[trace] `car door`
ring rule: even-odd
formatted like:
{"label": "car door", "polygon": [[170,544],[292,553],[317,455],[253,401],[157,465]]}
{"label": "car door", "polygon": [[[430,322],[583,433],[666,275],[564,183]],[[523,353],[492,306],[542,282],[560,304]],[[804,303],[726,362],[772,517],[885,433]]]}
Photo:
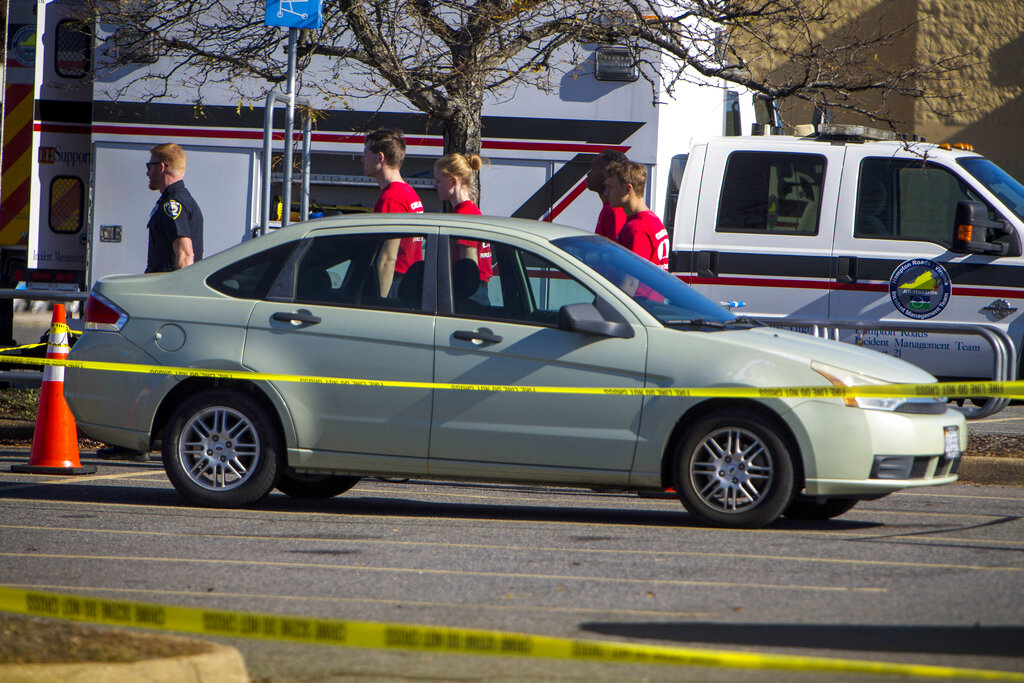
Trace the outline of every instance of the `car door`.
{"label": "car door", "polygon": [[[845,330],[840,337],[878,351],[908,360],[943,378],[992,376],[993,360],[989,344],[977,335],[938,334],[919,327],[926,324],[1010,325],[1024,306],[1024,300],[1012,288],[1018,281],[1016,269],[1007,263],[1010,259],[993,256],[950,253],[957,202],[963,200],[982,202],[988,207],[989,219],[1003,218],[963,176],[937,162],[904,152],[889,156],[851,149],[846,166],[835,241],[838,279],[831,294],[831,319],[841,323],[883,321],[890,329]],[[1000,304],[1007,311],[1003,318],[997,315]],[[903,325],[917,329],[891,329]]]}
{"label": "car door", "polygon": [[[558,311],[563,304],[595,302],[595,289],[557,263],[557,254],[510,241],[489,243],[492,277],[483,283],[473,261],[463,256],[463,248],[474,240],[472,235],[452,234],[449,251],[440,246],[439,314],[436,331],[435,375],[438,382],[487,385],[643,388],[647,346],[645,328],[635,321],[631,339],[611,338],[558,329]],[[642,398],[635,396],[589,396],[570,393],[513,393],[486,391],[439,390],[435,392],[429,468],[433,475],[489,477],[556,481],[563,475],[566,481],[622,482],[631,468],[641,416]]]}
{"label": "car door", "polygon": [[808,320],[825,320],[828,315],[829,272],[834,217],[844,148],[820,144],[802,146],[765,150],[739,149],[726,153],[709,149],[701,183],[691,267],[694,275],[688,282],[715,302],[742,301],[745,305],[739,313],[769,317],[785,316]]}
{"label": "car door", "polygon": [[[351,231],[315,236],[299,249],[277,279],[266,300],[256,303],[248,327],[243,363],[254,371],[307,376],[426,382],[433,380],[433,291],[423,292],[427,260],[411,266],[392,293],[381,297],[377,267],[383,245],[390,240],[413,237],[432,239],[421,227],[415,230],[360,233]],[[274,381],[274,387],[287,404],[295,427],[296,444],[289,456],[291,466],[324,467],[352,472],[425,472],[430,423],[432,389],[416,387],[401,388]]]}

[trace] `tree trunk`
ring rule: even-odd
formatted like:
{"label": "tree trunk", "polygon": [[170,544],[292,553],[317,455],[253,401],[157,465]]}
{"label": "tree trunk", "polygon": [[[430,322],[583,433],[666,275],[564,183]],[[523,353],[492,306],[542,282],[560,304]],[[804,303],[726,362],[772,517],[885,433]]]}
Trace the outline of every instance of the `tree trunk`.
{"label": "tree trunk", "polygon": [[[475,84],[470,84],[465,87],[468,92],[457,98],[453,98],[453,102],[458,102],[453,116],[445,121],[444,130],[444,154],[458,153],[468,156],[475,154],[479,155],[481,150],[482,130],[483,87]],[[479,172],[474,177],[474,183],[478,204],[481,190]]]}
{"label": "tree trunk", "polygon": [[469,103],[464,107],[457,107],[457,111],[453,117],[445,121],[444,134],[444,154],[457,153],[468,155],[480,153],[482,133],[482,96]]}

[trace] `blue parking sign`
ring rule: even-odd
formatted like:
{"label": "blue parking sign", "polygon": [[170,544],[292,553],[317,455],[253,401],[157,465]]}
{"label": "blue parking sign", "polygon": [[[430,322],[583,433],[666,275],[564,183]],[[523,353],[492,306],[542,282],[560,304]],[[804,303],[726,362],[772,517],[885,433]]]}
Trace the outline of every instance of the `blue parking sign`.
{"label": "blue parking sign", "polygon": [[267,0],[265,14],[265,24],[269,26],[277,26],[304,29],[321,29],[323,24],[322,11],[322,0]]}

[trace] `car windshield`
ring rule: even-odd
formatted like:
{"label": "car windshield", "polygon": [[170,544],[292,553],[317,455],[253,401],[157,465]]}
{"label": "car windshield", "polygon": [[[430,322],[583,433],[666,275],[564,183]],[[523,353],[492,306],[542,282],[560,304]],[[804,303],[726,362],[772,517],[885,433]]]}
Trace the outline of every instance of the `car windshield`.
{"label": "car windshield", "polygon": [[626,292],[666,326],[695,325],[718,327],[741,320],[718,304],[713,302],[684,283],[673,275],[608,239],[595,235],[554,239],[553,244],[585,264],[616,286]]}
{"label": "car windshield", "polygon": [[990,160],[978,157],[965,157],[958,159],[958,163],[997,197],[1020,219],[1024,221],[1024,186],[1019,182]]}

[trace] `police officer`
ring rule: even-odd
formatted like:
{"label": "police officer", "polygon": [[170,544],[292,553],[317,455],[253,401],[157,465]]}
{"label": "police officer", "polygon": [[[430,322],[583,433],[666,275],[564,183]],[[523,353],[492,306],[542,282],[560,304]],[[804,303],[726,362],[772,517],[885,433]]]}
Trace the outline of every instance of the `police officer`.
{"label": "police officer", "polygon": [[178,144],[166,143],[152,147],[150,159],[146,166],[150,189],[161,193],[147,225],[149,231],[148,254],[146,272],[165,272],[182,268],[202,259],[203,251],[203,216],[196,202],[184,185],[186,158],[184,150]]}
{"label": "police officer", "polygon": [[[203,216],[197,204],[184,185],[183,179],[186,165],[186,155],[179,145],[171,143],[152,146],[150,160],[146,165],[150,190],[160,191],[161,195],[152,212],[147,226],[149,231],[147,273],[172,271],[187,266],[202,259],[203,249]],[[96,449],[97,457],[108,460],[132,460],[146,462],[150,458],[148,453],[115,445],[109,445]]]}

